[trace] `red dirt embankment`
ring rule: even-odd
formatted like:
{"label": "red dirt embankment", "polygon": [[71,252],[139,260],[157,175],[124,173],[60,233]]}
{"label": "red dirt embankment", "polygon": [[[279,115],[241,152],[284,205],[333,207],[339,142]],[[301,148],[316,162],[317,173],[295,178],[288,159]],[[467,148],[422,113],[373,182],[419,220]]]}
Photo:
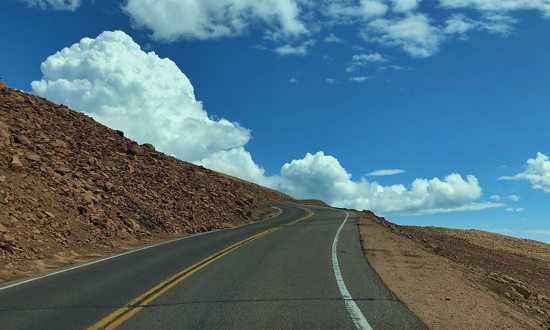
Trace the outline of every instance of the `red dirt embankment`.
{"label": "red dirt embankment", "polygon": [[122,132],[109,129],[83,114],[41,98],[8,88],[0,80],[0,281],[19,277],[75,261],[82,260],[82,256],[103,255],[131,246],[142,245],[149,241],[164,238],[169,234],[189,234],[233,226],[267,214],[265,204],[274,201],[292,200],[291,196],[185,162],[156,151],[151,144],[140,145],[124,136]]}

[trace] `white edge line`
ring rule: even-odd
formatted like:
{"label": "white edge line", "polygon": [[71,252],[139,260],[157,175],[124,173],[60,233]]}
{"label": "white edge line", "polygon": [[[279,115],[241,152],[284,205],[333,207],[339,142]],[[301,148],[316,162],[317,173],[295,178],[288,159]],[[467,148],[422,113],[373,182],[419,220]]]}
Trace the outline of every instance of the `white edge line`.
{"label": "white edge line", "polygon": [[359,308],[356,303],[353,299],[346,286],[342,276],[337,257],[337,247],[340,233],[347,221],[350,213],[346,211],[346,216],[344,220],[339,227],[335,235],[332,246],[332,258],[333,268],[336,279],[337,284],[351,318],[354,324],[357,329],[366,330],[372,330],[372,328]]}
{"label": "white edge line", "polygon": [[231,230],[247,226],[253,224],[266,221],[271,220],[279,216],[283,213],[282,209],[274,206],[269,206],[278,210],[280,210],[278,214],[270,218],[252,222],[241,225],[231,228],[221,229],[205,232],[195,234],[159,243],[152,245],[143,247],[129,251],[96,260],[64,269],[56,271],[46,274],[40,276],[34,277],[24,280],[17,281],[17,279],[15,283],[4,285],[6,286],[0,286],[0,291],[24,284],[41,279],[59,274],[88,266],[133,253],[167,244],[173,243],[182,240],[203,235],[226,230]]}

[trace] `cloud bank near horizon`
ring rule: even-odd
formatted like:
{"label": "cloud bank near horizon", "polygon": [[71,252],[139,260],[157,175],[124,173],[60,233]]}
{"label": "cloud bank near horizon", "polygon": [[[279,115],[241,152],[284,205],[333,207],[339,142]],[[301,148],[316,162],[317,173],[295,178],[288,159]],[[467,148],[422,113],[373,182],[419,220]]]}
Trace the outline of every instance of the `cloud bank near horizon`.
{"label": "cloud bank near horizon", "polygon": [[[263,168],[255,162],[245,147],[251,137],[251,131],[234,122],[209,115],[200,102],[195,99],[193,85],[172,60],[161,58],[153,52],[145,52],[123,31],[105,31],[95,38],[86,38],[50,56],[41,65],[42,79],[31,83],[34,93],[88,114],[111,128],[123,130],[127,136],[141,143],[152,143],[161,151],[206,167],[286,192],[298,198],[318,198],[336,206],[360,209],[370,209],[381,214],[425,214],[445,212],[479,210],[503,205],[495,202],[481,202],[482,190],[476,177],[472,175],[450,174],[441,179],[437,178],[427,179],[417,178],[408,186],[401,184],[386,186],[361,178],[355,181],[336,158],[321,151],[314,154],[308,153],[301,159],[295,159],[283,165],[278,175],[267,176]],[[397,174],[400,170],[391,170],[377,175]]]}

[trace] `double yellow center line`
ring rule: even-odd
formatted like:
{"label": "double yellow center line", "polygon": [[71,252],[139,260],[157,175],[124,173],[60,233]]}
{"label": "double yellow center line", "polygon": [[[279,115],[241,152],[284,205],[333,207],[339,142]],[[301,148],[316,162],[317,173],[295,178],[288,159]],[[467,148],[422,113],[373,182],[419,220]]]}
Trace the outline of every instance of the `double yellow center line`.
{"label": "double yellow center line", "polygon": [[[173,275],[131,301],[88,328],[89,330],[102,329],[114,329],[124,322],[167,291],[196,272],[233,251],[255,240],[279,230],[284,226],[277,226],[259,233],[251,236],[227,247],[203,259],[189,267]],[[286,224],[286,226],[295,224],[313,216],[314,212],[308,209],[302,208],[308,212],[307,215]]]}

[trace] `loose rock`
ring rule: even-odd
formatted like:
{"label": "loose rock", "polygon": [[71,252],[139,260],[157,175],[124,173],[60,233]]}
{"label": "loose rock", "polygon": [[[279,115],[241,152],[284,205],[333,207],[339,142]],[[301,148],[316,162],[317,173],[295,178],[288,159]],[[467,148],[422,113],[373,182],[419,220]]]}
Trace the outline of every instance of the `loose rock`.
{"label": "loose rock", "polygon": [[22,171],[23,169],[23,165],[21,161],[17,155],[14,155],[12,158],[11,163],[11,167],[16,171]]}

